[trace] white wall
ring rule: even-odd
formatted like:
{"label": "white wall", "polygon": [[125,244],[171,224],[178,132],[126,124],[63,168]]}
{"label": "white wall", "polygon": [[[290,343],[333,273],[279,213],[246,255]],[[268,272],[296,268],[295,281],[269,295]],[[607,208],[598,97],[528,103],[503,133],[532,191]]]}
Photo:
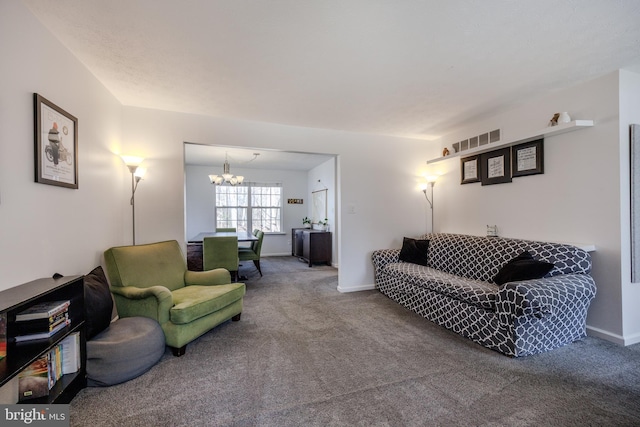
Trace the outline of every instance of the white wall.
{"label": "white wall", "polygon": [[[266,183],[282,183],[284,203],[282,215],[283,223],[282,233],[269,233],[265,235],[261,252],[261,256],[280,255],[291,255],[291,228],[300,227],[302,223],[302,219],[306,214],[306,205],[292,204],[287,204],[286,200],[290,198],[302,198],[308,204],[307,189],[307,171],[289,171],[238,168],[231,163],[232,174],[245,176],[246,181]],[[221,165],[216,167],[191,165],[186,167],[186,204],[187,240],[201,232],[214,230],[215,226],[214,206],[215,202],[213,187],[207,175],[221,173]]]}
{"label": "white wall", "polygon": [[629,178],[630,174],[629,125],[634,124],[640,124],[640,75],[635,73],[622,70],[620,74],[620,161],[621,215],[620,219],[622,240],[621,245],[622,262],[621,267],[622,287],[621,291],[622,315],[622,343],[627,344],[640,342],[640,311],[637,306],[640,301],[640,283],[631,283],[630,230],[630,182]]}
{"label": "white wall", "polygon": [[[628,199],[628,189],[621,188],[621,182],[629,179],[620,166],[628,163],[628,156],[621,153],[620,148],[625,142],[628,147],[628,129],[622,137],[619,122],[619,81],[617,72],[560,92],[547,94],[502,114],[462,126],[456,132],[443,139],[434,156],[444,145],[500,127],[505,140],[543,129],[554,112],[568,111],[574,119],[594,119],[595,127],[545,138],[545,174],[514,178],[512,183],[484,186],[479,183],[460,185],[460,158],[454,158],[435,164],[430,170],[444,174],[435,186],[436,230],[481,235],[485,234],[487,224],[497,224],[501,236],[540,240],[595,244],[597,250],[592,253],[593,273],[599,291],[590,308],[587,322],[590,333],[623,343],[627,335],[637,333],[640,327],[636,319],[630,321],[635,324],[623,332],[622,307],[621,251],[629,251],[628,246],[621,244],[621,219],[630,214],[626,208],[621,209],[621,197]],[[637,300],[637,288],[632,289]],[[625,287],[625,292],[631,292],[631,288]],[[636,88],[634,96],[640,95]]]}
{"label": "white wall", "polygon": [[[372,251],[379,248],[400,247],[403,236],[412,236],[425,232],[425,201],[417,185],[426,171],[427,144],[423,141],[374,135],[359,134],[208,117],[129,107],[124,107],[123,134],[130,149],[147,158],[143,164],[149,169],[136,194],[138,222],[137,228],[139,244],[169,238],[185,243],[185,202],[183,141],[253,148],[270,148],[288,151],[319,152],[338,155],[339,198],[337,211],[340,236],[339,259],[339,285],[341,290],[353,290],[373,285]],[[347,214],[339,206],[351,206],[353,214]]]}
{"label": "white wall", "polygon": [[[0,6],[0,56],[2,63],[0,70],[0,124],[3,152],[0,160],[0,290],[42,277],[49,277],[56,272],[66,275],[84,274],[100,263],[101,255],[106,248],[121,243],[125,234],[123,227],[128,205],[126,167],[114,153],[121,149],[121,105],[36,19],[20,1],[1,1]],[[78,118],[79,190],[34,183],[34,142],[33,95],[35,91]]]}

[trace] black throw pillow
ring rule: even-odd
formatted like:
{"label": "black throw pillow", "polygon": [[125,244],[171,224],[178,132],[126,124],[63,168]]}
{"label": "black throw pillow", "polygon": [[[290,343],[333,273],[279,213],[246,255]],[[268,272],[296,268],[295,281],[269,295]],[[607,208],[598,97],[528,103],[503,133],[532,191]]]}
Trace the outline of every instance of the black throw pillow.
{"label": "black throw pillow", "polygon": [[511,260],[504,266],[500,270],[493,280],[496,284],[501,285],[508,282],[535,279],[541,278],[551,271],[554,266],[554,264],[533,259],[532,255],[528,251],[524,251],[515,258]]}
{"label": "black throw pillow", "polygon": [[428,254],[429,240],[420,240],[404,237],[403,241],[403,245],[399,255],[399,259],[404,262],[413,263],[425,266],[427,265],[427,258]]}
{"label": "black throw pillow", "polygon": [[99,333],[108,327],[112,318],[113,302],[106,277],[101,266],[98,266],[89,273],[84,278],[85,327],[88,340],[92,338]]}

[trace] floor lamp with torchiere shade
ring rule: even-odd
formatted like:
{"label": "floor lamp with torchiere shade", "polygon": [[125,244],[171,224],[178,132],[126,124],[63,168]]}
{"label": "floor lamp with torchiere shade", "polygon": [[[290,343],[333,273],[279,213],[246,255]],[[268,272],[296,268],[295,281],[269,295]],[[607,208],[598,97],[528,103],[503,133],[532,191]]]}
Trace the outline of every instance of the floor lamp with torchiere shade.
{"label": "floor lamp with torchiere shade", "polygon": [[122,155],[121,157],[128,168],[131,174],[131,196],[130,203],[132,207],[132,244],[135,245],[136,244],[135,237],[136,236],[135,229],[135,192],[137,188],[139,182],[145,174],[146,170],[145,168],[141,168],[140,165],[143,162],[144,158],[135,156]]}
{"label": "floor lamp with torchiere shade", "polygon": [[[438,177],[436,176],[427,176],[426,178],[427,182],[421,185],[421,190],[422,190],[429,205],[431,212],[431,228],[430,232],[433,233],[434,231],[434,217],[433,200],[434,202],[433,195],[433,188]],[[429,189],[430,196],[429,198],[428,191]]]}

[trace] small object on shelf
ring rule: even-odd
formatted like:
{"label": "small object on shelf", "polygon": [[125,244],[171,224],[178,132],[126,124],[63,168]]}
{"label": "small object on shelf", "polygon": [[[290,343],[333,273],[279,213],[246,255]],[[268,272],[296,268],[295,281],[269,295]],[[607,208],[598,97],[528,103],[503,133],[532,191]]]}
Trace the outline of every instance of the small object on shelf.
{"label": "small object on shelf", "polygon": [[311,221],[308,217],[304,217],[302,223],[303,221],[303,227],[306,228],[311,228]]}
{"label": "small object on shelf", "polygon": [[54,316],[60,312],[67,310],[70,304],[69,300],[64,301],[44,302],[36,304],[25,310],[17,314],[15,320],[17,322],[36,319],[45,319]]}
{"label": "small object on shelf", "polygon": [[443,150],[443,156],[447,156],[451,153],[450,152],[446,146]]}
{"label": "small object on shelf", "polygon": [[558,119],[560,115],[560,113],[555,113],[549,122],[549,123],[548,127],[555,126],[558,124]]}
{"label": "small object on shelf", "polygon": [[571,119],[570,115],[566,112],[560,112],[562,113],[558,113],[557,123],[560,124],[570,123]]}

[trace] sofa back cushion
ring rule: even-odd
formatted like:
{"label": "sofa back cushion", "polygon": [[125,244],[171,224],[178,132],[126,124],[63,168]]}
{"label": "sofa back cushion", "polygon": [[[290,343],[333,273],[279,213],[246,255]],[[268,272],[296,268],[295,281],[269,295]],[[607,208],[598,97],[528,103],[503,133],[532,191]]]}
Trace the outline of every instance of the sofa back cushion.
{"label": "sofa back cushion", "polygon": [[185,259],[176,240],[133,246],[123,246],[111,248],[104,252],[106,272],[109,278],[111,286],[131,286],[141,288],[147,288],[153,286],[163,286],[172,291],[185,286],[184,277],[187,268]]}
{"label": "sofa back cushion", "polygon": [[553,268],[545,277],[563,274],[589,274],[591,267],[591,261],[589,253],[572,245],[495,237],[488,237],[441,233],[423,235],[421,238],[430,240],[428,259],[428,265],[433,268],[471,279],[491,282],[503,266],[523,252],[528,251],[534,259],[554,264]]}

